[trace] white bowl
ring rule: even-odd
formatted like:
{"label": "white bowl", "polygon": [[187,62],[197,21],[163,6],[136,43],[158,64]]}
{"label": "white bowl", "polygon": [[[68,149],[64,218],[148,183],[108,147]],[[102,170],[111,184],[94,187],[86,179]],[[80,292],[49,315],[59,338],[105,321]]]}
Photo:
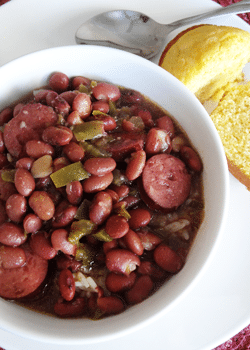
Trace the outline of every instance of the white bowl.
{"label": "white bowl", "polygon": [[11,103],[22,97],[33,89],[46,85],[48,76],[55,71],[61,71],[69,76],[82,75],[94,79],[107,81],[137,90],[144,94],[164,108],[177,120],[184,129],[202,158],[204,166],[203,174],[205,205],[205,217],[191,250],[184,268],[147,300],[129,309],[121,314],[97,321],[93,321],[86,319],[59,319],[41,314],[0,299],[0,327],[25,337],[42,341],[66,344],[81,344],[106,340],[123,335],[147,324],[163,313],[167,313],[182,298],[189,292],[209,264],[217,247],[224,226],[228,203],[229,184],[227,164],[221,142],[214,126],[204,108],[188,89],[174,77],[155,64],[139,57],[119,50],[93,46],[71,46],[45,50],[24,56],[9,63],[0,68],[0,110]]}

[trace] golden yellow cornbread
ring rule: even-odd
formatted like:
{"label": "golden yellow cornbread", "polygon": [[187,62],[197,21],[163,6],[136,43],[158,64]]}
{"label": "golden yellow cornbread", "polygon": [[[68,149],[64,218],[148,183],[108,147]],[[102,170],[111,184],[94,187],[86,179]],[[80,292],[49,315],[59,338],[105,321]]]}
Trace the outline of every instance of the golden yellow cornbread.
{"label": "golden yellow cornbread", "polygon": [[194,26],[182,32],[167,45],[160,58],[159,65],[169,72],[186,85],[191,92],[193,92],[202,103],[209,99],[213,99],[217,101],[222,97],[223,93],[231,88],[237,83],[243,80],[242,70],[245,65],[250,59],[250,33],[246,31],[236,28],[227,26],[205,25]]}
{"label": "golden yellow cornbread", "polygon": [[242,85],[241,84],[225,94],[214,111],[210,115],[213,122],[218,132],[224,147],[225,152],[228,162],[230,172],[242,183],[250,190],[250,83]]}

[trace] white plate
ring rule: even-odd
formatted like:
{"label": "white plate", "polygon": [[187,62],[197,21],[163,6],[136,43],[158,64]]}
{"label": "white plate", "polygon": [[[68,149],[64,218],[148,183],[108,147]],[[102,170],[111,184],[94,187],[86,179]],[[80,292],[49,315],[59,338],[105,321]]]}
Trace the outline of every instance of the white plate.
{"label": "white plate", "polygon": [[[177,350],[210,350],[230,338],[250,323],[250,305],[249,300],[250,280],[249,276],[250,254],[249,226],[250,222],[250,193],[237,180],[230,176],[230,185],[231,193],[228,220],[222,240],[213,260],[199,281],[184,299],[168,313],[148,326],[121,338],[106,342],[84,346],[84,350],[100,350],[117,349],[124,350],[128,348],[148,350],[154,348]],[[27,53],[50,47],[74,44],[74,33],[83,21],[100,12],[114,9],[123,8],[141,11],[162,23],[167,23],[187,16],[204,12],[219,6],[210,0],[188,0],[188,7],[185,0],[128,0],[124,3],[120,0],[72,0],[63,2],[59,0],[44,0],[40,2],[29,0],[12,0],[0,8],[0,66],[13,59]],[[61,350],[68,349],[68,345],[44,344],[17,336],[0,329],[0,346],[8,350],[21,350],[34,349]],[[211,20],[207,23],[231,25],[250,31],[250,27],[236,16],[231,16],[226,18]],[[82,346],[71,346],[71,350],[81,350]]]}

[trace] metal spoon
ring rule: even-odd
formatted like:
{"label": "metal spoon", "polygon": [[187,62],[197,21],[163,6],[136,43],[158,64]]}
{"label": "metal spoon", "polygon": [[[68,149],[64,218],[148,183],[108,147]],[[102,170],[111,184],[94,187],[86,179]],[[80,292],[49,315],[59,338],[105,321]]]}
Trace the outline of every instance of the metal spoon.
{"label": "metal spoon", "polygon": [[206,19],[223,15],[242,13],[250,11],[250,0],[243,0],[243,1],[199,15],[194,16],[171,23],[167,25],[159,24],[149,17],[139,12],[127,10],[118,10],[102,13],[89,20],[80,26],[76,33],[75,39],[78,44],[90,44],[113,47],[134,53],[143,57],[150,59],[157,55],[164,45],[167,35],[174,30],[180,27],[191,24]]}

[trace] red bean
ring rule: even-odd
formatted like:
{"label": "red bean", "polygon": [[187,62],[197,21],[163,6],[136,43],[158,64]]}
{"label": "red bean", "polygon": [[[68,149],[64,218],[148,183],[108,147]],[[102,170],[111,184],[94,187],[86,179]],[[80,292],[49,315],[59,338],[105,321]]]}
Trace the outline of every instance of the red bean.
{"label": "red bean", "polygon": [[156,122],[158,128],[161,129],[166,130],[170,137],[173,138],[175,133],[175,128],[172,119],[168,116],[164,116],[162,117],[157,119]]}
{"label": "red bean", "polygon": [[98,225],[102,224],[109,216],[112,210],[112,199],[110,195],[107,193],[102,191],[100,192],[99,192],[95,195],[89,208],[89,217],[91,221]]}
{"label": "red bean", "polygon": [[51,89],[46,95],[46,104],[50,106],[51,106],[54,100],[58,95],[59,94],[55,91],[51,91]]}
{"label": "red bean", "polygon": [[22,158],[20,158],[16,163],[16,168],[20,168],[30,171],[33,163],[35,161],[30,158],[26,157]]}
{"label": "red bean", "polygon": [[131,133],[137,133],[142,131],[145,127],[145,126],[141,118],[137,116],[133,117],[132,116],[129,120],[123,119],[122,123],[122,127],[124,131]]}
{"label": "red bean", "polygon": [[190,147],[186,146],[182,146],[180,150],[181,157],[184,162],[194,171],[199,172],[202,170],[202,163],[197,153]]}
{"label": "red bean", "polygon": [[158,281],[162,280],[165,276],[165,272],[161,268],[156,265],[156,266],[150,261],[143,260],[140,265],[137,272],[140,274],[145,275],[149,275],[152,279],[153,280]]}
{"label": "red bean", "polygon": [[154,124],[154,122],[152,118],[152,116],[150,112],[151,111],[145,110],[140,110],[138,113],[138,115],[143,121],[145,125],[146,126],[150,128],[152,128]]}
{"label": "red bean", "polygon": [[13,113],[13,117],[17,116],[21,110],[24,106],[24,104],[22,103],[18,103],[14,108]]}
{"label": "red bean", "polygon": [[1,177],[1,169],[0,171],[0,200],[6,201],[12,194],[17,193],[16,187],[15,187],[14,183],[6,182],[3,181]]}
{"label": "red bean", "polygon": [[70,163],[66,157],[58,157],[60,158],[56,158],[53,163],[54,171],[54,172],[61,169],[62,168],[70,164]]}
{"label": "red bean", "polygon": [[45,155],[51,155],[53,158],[54,154],[54,149],[50,144],[37,140],[31,140],[26,143],[26,152],[28,156],[32,158],[37,159]]}
{"label": "red bean", "polygon": [[131,104],[136,106],[138,104],[143,100],[143,97],[140,92],[136,91],[132,91],[126,90],[128,91],[123,92],[122,97],[123,101],[129,105],[131,105]]}
{"label": "red bean", "polygon": [[148,275],[144,275],[139,277],[136,281],[134,285],[130,290],[126,292],[126,299],[129,304],[136,304],[141,302],[147,298],[153,288],[153,283],[151,279]]}
{"label": "red bean", "polygon": [[133,181],[139,177],[141,175],[145,165],[146,161],[146,154],[144,150],[141,150],[131,154],[131,157],[127,166],[125,174],[129,181]]}
{"label": "red bean", "polygon": [[93,116],[91,119],[95,120],[102,121],[104,126],[104,131],[111,131],[115,129],[117,125],[115,119],[108,115],[95,115],[97,116]]}
{"label": "red bean", "polygon": [[69,301],[70,301],[74,298],[75,294],[75,283],[74,278],[72,273],[69,269],[65,269],[60,272],[60,273],[58,281],[60,293],[64,300]]}
{"label": "red bean", "polygon": [[176,273],[182,268],[183,264],[182,260],[178,254],[173,250],[165,244],[160,244],[162,245],[157,246],[154,251],[154,259],[158,266],[159,266],[166,271],[170,272],[171,273]]}
{"label": "red bean", "polygon": [[23,227],[26,233],[34,233],[41,229],[42,225],[42,220],[36,215],[31,213],[27,215],[26,215],[23,221]]}
{"label": "red bean", "polygon": [[67,89],[69,85],[69,79],[67,75],[63,73],[59,72],[57,72],[52,74],[49,80],[49,85],[51,89],[56,91],[59,92],[67,90]]}
{"label": "red bean", "polygon": [[127,233],[129,229],[129,225],[126,219],[122,216],[117,215],[113,215],[109,217],[106,223],[105,228],[106,232],[111,236],[109,237],[116,238],[114,239],[120,238],[127,234]]}
{"label": "red bean", "polygon": [[58,316],[66,318],[67,317],[76,317],[82,315],[86,310],[86,303],[85,298],[81,297],[77,297],[77,298],[71,301],[67,302],[68,301],[63,302],[63,298],[59,299],[55,305],[54,306],[54,311]]}
{"label": "red bean", "polygon": [[68,116],[70,109],[71,108],[69,104],[61,95],[57,96],[55,96],[55,98],[50,97],[50,99],[48,98],[49,94],[46,97],[47,104],[52,107],[53,107],[56,113],[61,115],[64,118]]}
{"label": "red bean", "polygon": [[73,101],[72,105],[72,109],[73,111],[77,111],[82,119],[86,119],[91,113],[92,109],[91,100],[89,96],[85,93],[79,93],[75,98]]}
{"label": "red bean", "polygon": [[113,190],[118,194],[119,198],[122,198],[128,195],[130,190],[128,186],[126,185],[122,185],[118,186],[116,185],[112,185],[112,190]]}
{"label": "red bean", "polygon": [[116,163],[114,159],[112,158],[100,158],[96,157],[98,158],[91,158],[85,161],[84,163],[84,167],[90,174],[100,176],[107,174],[113,171],[116,167]]}
{"label": "red bean", "polygon": [[75,89],[79,89],[80,85],[82,85],[88,87],[90,86],[91,82],[92,81],[88,78],[80,76],[77,76],[73,78],[72,83],[72,87]]}
{"label": "red bean", "polygon": [[117,86],[113,85],[104,82],[100,82],[102,83],[98,83],[93,89],[92,92],[94,97],[98,100],[109,101],[109,100],[113,101],[117,101],[120,98],[121,94],[119,89]]}
{"label": "red bean", "polygon": [[175,152],[180,152],[181,147],[185,145],[186,145],[187,142],[184,136],[182,135],[179,135],[175,136],[172,140],[172,150]]}
{"label": "red bean", "polygon": [[65,201],[63,202],[62,202],[57,206],[54,217],[52,222],[52,226],[55,228],[58,228],[65,227],[70,224],[71,224],[73,220],[77,210],[77,206],[74,206],[70,204],[66,201]]}
{"label": "red bean", "polygon": [[132,251],[134,253],[138,255],[142,255],[144,250],[142,242],[138,234],[135,232],[131,230],[129,230],[125,236],[123,238],[125,244],[127,248],[128,249]]}
{"label": "red bean", "polygon": [[106,265],[109,271],[114,272],[121,273],[127,275],[128,275],[133,271],[137,268],[136,267],[140,265],[140,261],[139,257],[128,250],[124,249],[112,249],[106,253]]}
{"label": "red bean", "polygon": [[108,274],[106,279],[105,284],[107,288],[110,292],[117,293],[122,292],[129,289],[134,285],[136,278],[136,273],[134,272],[132,272],[127,276],[123,274],[119,274],[112,272]]}
{"label": "red bean", "polygon": [[[52,181],[49,175],[46,175],[48,176],[38,178],[37,176],[36,181],[36,190],[47,190],[45,191],[49,190],[49,185],[51,185]],[[39,174],[40,173],[36,174],[39,175]]]}
{"label": "red bean", "polygon": [[73,205],[75,205],[79,204],[82,199],[83,189],[80,181],[72,181],[72,182],[66,185],[66,192],[68,201]]}
{"label": "red bean", "polygon": [[97,299],[97,305],[101,311],[105,313],[106,314],[117,314],[123,311],[124,309],[124,305],[122,301],[122,300],[115,296],[105,296],[107,297],[102,297]]}
{"label": "red bean", "polygon": [[0,153],[3,153],[5,150],[5,146],[3,137],[3,133],[0,129]]}
{"label": "red bean", "polygon": [[56,256],[57,252],[52,246],[50,241],[49,240],[45,235],[46,233],[42,231],[40,231],[36,233],[31,235],[30,242],[31,249],[39,256],[46,260],[48,260],[52,259]]}
{"label": "red bean", "polygon": [[72,244],[68,241],[68,231],[64,229],[58,229],[54,231],[53,230],[51,237],[51,242],[54,249],[58,251],[60,250],[61,251],[65,254],[70,255],[75,255],[76,250],[76,246]]}
{"label": "red bean", "polygon": [[108,188],[104,191],[107,193],[111,196],[113,204],[118,202],[119,198],[118,194],[114,191]]}
{"label": "red bean", "polygon": [[31,208],[40,219],[45,221],[50,220],[54,216],[55,210],[55,206],[52,200],[47,193],[48,192],[42,191],[34,191],[30,197],[29,200],[29,204]]}
{"label": "red bean", "polygon": [[0,126],[2,126],[6,123],[11,119],[13,118],[13,112],[12,108],[8,107],[6,108],[0,112]]}
{"label": "red bean", "polygon": [[90,177],[84,180],[82,185],[83,187],[84,192],[89,193],[94,193],[105,190],[112,182],[113,180],[113,176],[112,172],[111,172],[101,176],[91,175]]}
{"label": "red bean", "polygon": [[82,265],[80,261],[76,261],[73,256],[64,254],[57,257],[56,263],[57,261],[57,266],[59,270],[63,270],[63,269],[67,268],[74,272],[78,271]]}
{"label": "red bean", "polygon": [[64,99],[71,107],[73,102],[73,101],[75,97],[76,97],[78,93],[74,91],[66,91],[62,93],[58,96]]}
{"label": "red bean", "polygon": [[16,247],[22,245],[27,239],[27,235],[24,234],[24,230],[19,226],[13,223],[9,222],[6,222],[1,225],[0,226],[0,243],[1,243],[8,246]]}
{"label": "red bean", "polygon": [[27,208],[27,201],[25,197],[20,194],[12,194],[14,195],[10,196],[6,202],[6,212],[10,220],[16,223],[20,223],[22,220],[26,212]]}
{"label": "red bean", "polygon": [[24,169],[18,168],[15,173],[15,178],[14,180],[15,186],[18,192],[22,195],[26,197],[31,195],[35,188],[35,181],[31,174],[28,170]]}
{"label": "red bean", "polygon": [[159,245],[162,241],[162,239],[153,233],[149,232],[146,232],[140,231],[136,233],[139,235],[139,236],[142,242],[143,248],[146,250],[150,251],[155,249],[155,247]]}
{"label": "red bean", "polygon": [[95,101],[92,105],[92,110],[98,110],[102,112],[103,113],[108,113],[109,111],[109,105],[106,101],[98,100],[100,101]]}
{"label": "red bean", "polygon": [[148,132],[145,145],[145,150],[147,154],[148,155],[152,155],[160,153],[170,153],[171,149],[172,149],[170,136],[169,135],[166,131],[162,129],[153,128]]}
{"label": "red bean", "polygon": [[125,207],[128,208],[129,208],[137,204],[140,200],[140,198],[130,195],[127,196],[123,198],[123,202],[125,203]]}
{"label": "red bean", "polygon": [[43,141],[44,141],[54,146],[63,146],[69,143],[73,137],[73,135],[72,131],[68,128],[64,126],[60,125],[56,126],[50,126],[46,128],[43,132],[42,137]]}
{"label": "red bean", "polygon": [[1,246],[0,249],[0,268],[9,269],[16,268],[20,267],[24,265],[26,261],[26,256],[24,251],[22,248],[18,247]]}
{"label": "red bean", "polygon": [[47,94],[51,92],[51,90],[47,89],[40,89],[38,90],[34,90],[33,93],[35,102],[39,102],[43,104],[47,103],[46,102],[46,98]]}
{"label": "red bean", "polygon": [[112,241],[103,243],[103,250],[104,254],[107,254],[110,250],[118,247],[118,243],[117,240],[113,239]]}
{"label": "red bean", "polygon": [[129,224],[130,228],[134,230],[139,228],[147,226],[151,219],[151,215],[149,211],[145,209],[141,208],[136,208],[138,209],[133,209],[129,211],[129,213],[131,217],[129,220]]}
{"label": "red bean", "polygon": [[79,125],[79,124],[83,124],[83,120],[81,119],[80,114],[76,111],[74,111],[70,113],[67,118],[67,122],[68,126]]}
{"label": "red bean", "polygon": [[78,144],[76,142],[72,141],[63,147],[63,151],[67,157],[71,162],[77,162],[83,160],[85,153],[84,149]]}

